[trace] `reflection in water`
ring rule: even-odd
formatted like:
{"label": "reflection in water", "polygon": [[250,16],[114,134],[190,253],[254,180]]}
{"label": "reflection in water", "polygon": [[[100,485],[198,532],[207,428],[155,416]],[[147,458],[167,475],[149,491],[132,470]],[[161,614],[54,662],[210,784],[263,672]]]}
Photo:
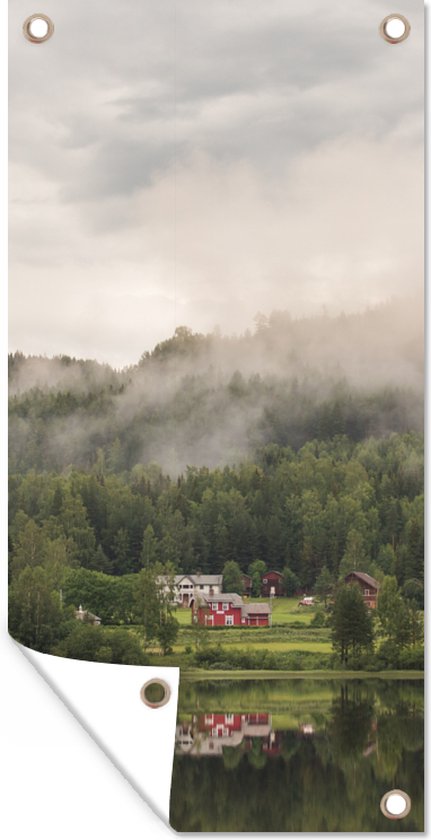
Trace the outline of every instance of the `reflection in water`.
{"label": "reflection in water", "polygon": [[[293,681],[276,680],[269,682],[236,681],[207,683],[184,683],[181,688],[171,799],[171,825],[179,831],[423,831],[423,684],[419,681],[322,681],[301,679]],[[403,821],[389,821],[380,813],[380,797],[391,788],[404,788],[412,797],[412,812]]]}
{"label": "reflection in water", "polygon": [[223,755],[224,748],[236,748],[241,746],[243,750],[247,751],[252,748],[253,739],[259,739],[261,752],[267,752],[272,750],[272,746],[276,739],[276,734],[272,728],[271,716],[267,714],[219,714],[207,714],[193,715],[191,723],[180,723],[177,728],[176,747],[176,752],[185,752],[192,755]]}

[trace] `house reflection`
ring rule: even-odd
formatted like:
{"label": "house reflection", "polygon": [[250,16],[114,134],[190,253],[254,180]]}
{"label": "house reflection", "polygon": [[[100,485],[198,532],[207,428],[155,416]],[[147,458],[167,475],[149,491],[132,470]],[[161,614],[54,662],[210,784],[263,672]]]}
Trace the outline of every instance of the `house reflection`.
{"label": "house reflection", "polygon": [[[241,748],[242,753],[255,749],[258,743],[261,752],[271,756],[276,756],[281,754],[285,737],[289,732],[298,738],[298,741],[324,737],[324,731],[319,731],[313,722],[300,722],[297,729],[289,730],[274,729],[273,716],[268,713],[201,713],[193,714],[179,722],[176,729],[175,753],[197,757],[212,756],[222,756],[226,748]],[[375,719],[370,729],[363,754],[366,758],[376,750],[377,727]]]}
{"label": "house reflection", "polygon": [[190,719],[181,721],[178,725],[176,731],[176,753],[200,756],[221,756],[225,747],[236,748],[241,747],[244,752],[251,750],[256,741],[260,741],[261,751],[269,755],[278,755],[281,751],[283,736],[283,732],[273,730],[272,715],[267,713],[251,713],[247,714],[233,713],[208,713],[192,715]]}

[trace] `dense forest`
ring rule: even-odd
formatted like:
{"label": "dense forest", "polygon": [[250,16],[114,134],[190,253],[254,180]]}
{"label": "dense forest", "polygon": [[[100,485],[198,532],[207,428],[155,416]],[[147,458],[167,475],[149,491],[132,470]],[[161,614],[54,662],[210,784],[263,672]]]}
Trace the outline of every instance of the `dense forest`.
{"label": "dense forest", "polygon": [[221,573],[227,560],[235,560],[245,572],[254,559],[261,559],[267,567],[282,570],[287,564],[305,586],[311,588],[324,565],[336,577],[341,567],[395,574],[399,582],[423,577],[423,549],[422,442],[419,436],[411,434],[354,444],[342,436],[328,442],[310,442],[298,451],[269,444],[258,452],[255,461],[221,469],[191,468],[173,480],[155,466],[136,466],[131,472],[116,476],[104,470],[102,457],[90,472],[73,470],[61,475],[31,471],[24,475],[10,475],[10,508],[11,570],[14,575],[27,565],[41,565],[50,554],[60,557],[65,566],[77,566],[116,575],[134,572],[159,560],[172,563],[178,572]]}
{"label": "dense forest", "polygon": [[[362,314],[332,318],[326,315],[294,321],[285,312],[257,319],[255,332],[228,339],[215,332],[205,337],[180,326],[173,337],[144,353],[138,364],[119,371],[93,361],[24,357],[20,352],[10,356],[10,570],[12,605],[18,605],[35,587],[75,607],[85,591],[92,591],[86,607],[101,610],[104,623],[130,621],[132,579],[141,570],[162,562],[177,572],[221,573],[230,560],[246,571],[259,560],[267,569],[290,570],[299,586],[312,591],[323,570],[334,582],[353,567],[378,577],[392,575],[420,604],[423,578],[423,472],[421,342],[411,309],[393,303]],[[98,606],[97,587],[104,587],[105,595]],[[106,609],[107,581],[112,605]]]}
{"label": "dense forest", "polygon": [[216,332],[204,336],[179,326],[173,336],[142,355],[139,363],[119,371],[93,361],[60,357],[51,359],[13,354],[9,357],[10,397],[10,470],[24,472],[30,469],[60,471],[71,466],[89,470],[102,450],[108,471],[118,473],[132,469],[136,464],[155,462],[173,477],[183,472],[188,465],[214,468],[254,459],[256,449],[270,443],[298,449],[310,440],[328,440],[340,434],[355,442],[396,432],[422,431],[422,341],[417,313],[411,304],[394,303],[357,315],[292,320],[287,313],[275,313],[269,318],[257,317],[255,332],[238,337],[223,337]]}

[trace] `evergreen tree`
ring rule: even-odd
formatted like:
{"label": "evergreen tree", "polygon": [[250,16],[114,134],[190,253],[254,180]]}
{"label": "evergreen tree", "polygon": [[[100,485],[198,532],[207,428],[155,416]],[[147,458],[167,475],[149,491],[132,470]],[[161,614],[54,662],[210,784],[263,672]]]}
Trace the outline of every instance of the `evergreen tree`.
{"label": "evergreen tree", "polygon": [[328,599],[331,595],[333,591],[334,587],[334,582],[330,573],[326,566],[324,566],[321,571],[316,581],[314,589],[316,596],[323,601],[326,609]]}
{"label": "evergreen tree", "polygon": [[141,563],[144,568],[147,568],[153,566],[157,562],[159,554],[158,547],[158,542],[154,532],[153,526],[150,523],[146,528],[144,532],[141,556]]}
{"label": "evergreen tree", "polygon": [[113,567],[113,572],[116,574],[124,574],[133,570],[131,562],[131,553],[129,536],[128,531],[124,528],[119,528],[112,538],[112,547],[114,560]]}
{"label": "evergreen tree", "polygon": [[407,601],[403,598],[395,577],[387,575],[383,580],[379,593],[377,613],[381,632],[388,643],[399,650],[419,643],[423,636],[417,608],[415,604]]}
{"label": "evergreen tree", "polygon": [[339,588],[336,594],[331,624],[332,628],[332,645],[342,664],[347,667],[349,661],[364,651],[372,648],[373,640],[373,630],[371,616],[365,604],[359,586],[354,585],[344,585]]}
{"label": "evergreen tree", "polygon": [[299,579],[290,568],[286,566],[283,571],[283,586],[285,594],[289,597],[294,595],[298,592],[301,587],[301,583]]}

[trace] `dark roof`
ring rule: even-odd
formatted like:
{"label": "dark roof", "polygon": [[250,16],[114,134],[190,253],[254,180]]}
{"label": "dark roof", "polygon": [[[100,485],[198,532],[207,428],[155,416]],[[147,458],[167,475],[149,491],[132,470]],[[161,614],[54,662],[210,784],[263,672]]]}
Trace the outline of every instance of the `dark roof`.
{"label": "dark roof", "polygon": [[360,580],[376,589],[379,589],[379,584],[377,580],[371,576],[366,573],[360,572],[354,570],[349,572],[345,579],[346,580],[352,575]]}
{"label": "dark roof", "polygon": [[208,603],[228,602],[233,603],[234,606],[243,606],[243,599],[236,593],[226,593],[210,595],[205,593],[198,593],[197,598]]}
{"label": "dark roof", "polygon": [[270,606],[266,603],[253,603],[251,604],[244,605],[242,612],[245,615],[266,614],[265,615],[270,613]]}
{"label": "dark roof", "polygon": [[213,575],[194,574],[187,576],[192,579],[193,583],[197,584],[206,585],[222,585],[223,579],[223,574]]}
{"label": "dark roof", "polygon": [[265,571],[262,575],[262,578],[267,577],[270,575],[276,575],[280,577],[283,577],[283,573],[277,570],[270,570],[266,572]]}
{"label": "dark roof", "polygon": [[[189,580],[194,585],[222,585],[223,579],[223,575],[205,575],[183,574],[174,575],[173,582],[176,587],[184,580]],[[157,578],[160,583],[167,583],[168,579],[168,575],[162,575]]]}

